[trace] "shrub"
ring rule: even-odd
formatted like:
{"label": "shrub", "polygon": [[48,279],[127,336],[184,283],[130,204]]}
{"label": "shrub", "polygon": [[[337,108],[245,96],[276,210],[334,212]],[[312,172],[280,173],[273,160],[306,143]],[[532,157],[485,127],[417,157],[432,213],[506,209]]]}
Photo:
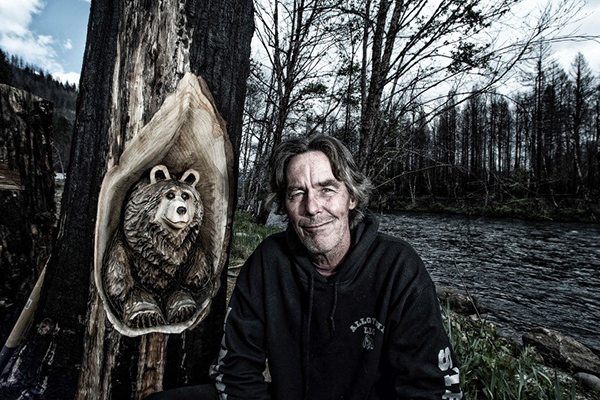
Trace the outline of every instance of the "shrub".
{"label": "shrub", "polygon": [[241,211],[236,211],[233,226],[233,232],[230,256],[230,269],[234,269],[244,263],[246,260],[256,248],[267,236],[280,231],[277,227],[262,225],[255,223],[251,214]]}
{"label": "shrub", "polygon": [[447,331],[458,360],[461,372],[462,389],[468,399],[525,399],[529,400],[550,399],[558,400],[588,398],[579,389],[575,381],[563,372],[542,365],[536,352],[531,347],[521,347],[502,336],[495,327],[484,322],[455,314],[447,307],[443,310]]}

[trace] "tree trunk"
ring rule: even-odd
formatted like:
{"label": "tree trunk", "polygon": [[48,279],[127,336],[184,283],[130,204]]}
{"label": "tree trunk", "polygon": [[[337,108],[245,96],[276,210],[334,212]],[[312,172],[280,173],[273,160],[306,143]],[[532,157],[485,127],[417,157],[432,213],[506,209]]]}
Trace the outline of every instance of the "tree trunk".
{"label": "tree trunk", "polygon": [[54,193],[54,172],[52,167],[51,142],[53,111],[52,104],[27,92],[5,85],[0,85],[0,283],[0,322],[0,346],[4,345],[23,307],[35,282],[51,252],[53,236],[56,224]]}
{"label": "tree trunk", "polygon": [[[203,77],[214,99],[214,105],[225,122],[234,153],[228,164],[234,172],[228,191],[231,199],[235,199],[235,186],[246,78],[249,72],[250,42],[253,30],[251,0],[227,0],[212,2],[198,0],[166,1],[157,4],[140,1],[121,2],[112,0],[100,0],[92,3],[85,56],[80,85],[71,161],[63,199],[57,242],[47,267],[46,281],[30,337],[18,353],[18,359],[0,387],[0,397],[8,399],[22,397],[52,399],[85,398],[138,398],[157,390],[206,382],[209,365],[216,355],[221,337],[225,306],[225,273],[218,278],[223,284],[212,302],[211,311],[198,325],[181,333],[155,333],[134,337],[123,336],[106,318],[106,313],[93,279],[95,229],[100,189],[107,170],[127,162],[125,152],[132,141],[145,141],[137,137],[149,123],[188,72]],[[192,148],[189,154],[192,158],[197,152]],[[228,213],[234,209],[232,201]]]}

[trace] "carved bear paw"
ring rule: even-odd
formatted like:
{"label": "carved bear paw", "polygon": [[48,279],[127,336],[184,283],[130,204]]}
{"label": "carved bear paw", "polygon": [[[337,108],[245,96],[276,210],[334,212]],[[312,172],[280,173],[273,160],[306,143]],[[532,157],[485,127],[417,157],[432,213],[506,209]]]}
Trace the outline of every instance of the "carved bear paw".
{"label": "carved bear paw", "polygon": [[165,324],[165,320],[162,311],[157,303],[150,294],[141,290],[136,290],[125,303],[123,307],[123,320],[129,327],[138,328],[147,328]]}
{"label": "carved bear paw", "polygon": [[196,302],[190,294],[183,290],[179,290],[170,295],[166,305],[167,317],[168,323],[175,323],[184,321],[188,319],[196,312],[197,308]]}

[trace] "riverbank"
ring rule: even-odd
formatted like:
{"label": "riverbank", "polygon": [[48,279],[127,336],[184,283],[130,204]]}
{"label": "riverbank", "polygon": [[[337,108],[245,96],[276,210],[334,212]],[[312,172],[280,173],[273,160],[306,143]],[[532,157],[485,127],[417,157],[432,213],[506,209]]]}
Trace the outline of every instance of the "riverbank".
{"label": "riverbank", "polygon": [[463,199],[432,197],[426,196],[413,199],[399,196],[381,199],[374,209],[384,212],[392,212],[396,211],[442,213],[471,216],[499,217],[516,218],[526,220],[571,222],[600,223],[600,198],[585,200],[572,198],[544,197],[502,200],[491,198],[486,199],[475,197]]}
{"label": "riverbank", "polygon": [[532,347],[521,345],[507,338],[494,326],[483,321],[476,317],[460,315],[446,308],[443,313],[447,332],[457,357],[460,368],[462,388],[468,399],[552,399],[591,400],[598,399],[600,393],[597,389],[585,388],[583,383],[577,379],[573,370],[557,368],[546,363],[537,350]]}
{"label": "riverbank", "polygon": [[[460,365],[462,388],[469,399],[568,399],[591,400],[600,397],[600,380],[599,376],[600,360],[590,349],[572,339],[557,332],[541,328],[534,329],[523,337],[523,343],[514,340],[505,335],[497,327],[481,318],[478,308],[477,299],[450,288],[438,287],[437,290],[446,329]],[[542,339],[538,341],[531,339],[535,336]]]}

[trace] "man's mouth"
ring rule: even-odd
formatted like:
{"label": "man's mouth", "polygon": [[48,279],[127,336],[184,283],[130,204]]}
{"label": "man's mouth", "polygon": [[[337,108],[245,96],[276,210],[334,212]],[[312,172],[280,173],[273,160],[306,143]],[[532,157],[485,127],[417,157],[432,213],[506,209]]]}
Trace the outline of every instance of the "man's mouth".
{"label": "man's mouth", "polygon": [[312,223],[308,225],[302,225],[301,228],[306,231],[310,233],[316,232],[326,227],[331,223],[334,221],[332,220],[327,220],[329,221],[318,222]]}

